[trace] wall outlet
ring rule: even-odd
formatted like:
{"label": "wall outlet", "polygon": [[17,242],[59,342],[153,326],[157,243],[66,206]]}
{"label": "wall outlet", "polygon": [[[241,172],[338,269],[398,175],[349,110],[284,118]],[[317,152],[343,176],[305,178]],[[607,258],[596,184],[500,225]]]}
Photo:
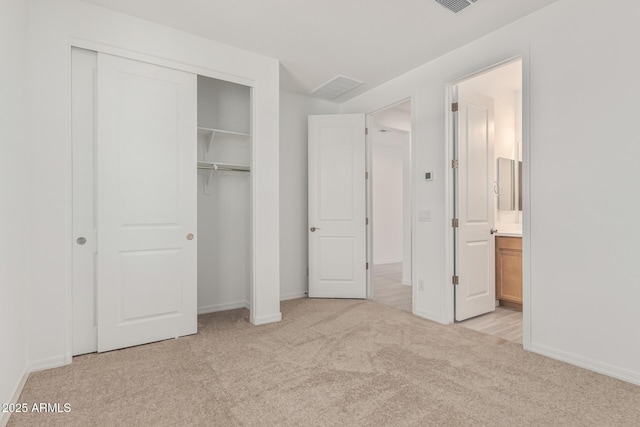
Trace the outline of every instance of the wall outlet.
{"label": "wall outlet", "polygon": [[418,281],[418,287],[419,291],[424,291],[424,280],[420,279]]}

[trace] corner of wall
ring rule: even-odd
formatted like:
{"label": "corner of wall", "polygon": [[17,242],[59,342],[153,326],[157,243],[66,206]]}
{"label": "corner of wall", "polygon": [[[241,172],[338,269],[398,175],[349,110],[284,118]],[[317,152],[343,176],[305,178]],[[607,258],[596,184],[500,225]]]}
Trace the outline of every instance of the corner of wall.
{"label": "corner of wall", "polygon": [[[21,394],[28,379],[30,373],[28,369],[25,368],[22,373],[18,382],[13,392],[11,399],[5,403],[18,403]],[[6,426],[8,423],[11,416],[11,412],[0,412],[0,426]],[[4,401],[1,402],[4,403]]]}
{"label": "corner of wall", "polygon": [[[0,192],[3,196],[3,207],[0,211],[0,293],[0,323],[4,326],[0,356],[0,403],[16,402],[28,376],[28,313],[29,259],[29,213],[31,206],[29,167],[29,155],[30,145],[26,134],[27,126],[27,105],[25,93],[27,89],[29,8],[28,2],[21,0],[7,0],[0,3],[0,56],[3,60],[3,65],[0,69],[0,82],[2,89],[0,100],[0,138],[1,143],[0,162]],[[6,423],[10,414],[1,413],[0,425]]]}

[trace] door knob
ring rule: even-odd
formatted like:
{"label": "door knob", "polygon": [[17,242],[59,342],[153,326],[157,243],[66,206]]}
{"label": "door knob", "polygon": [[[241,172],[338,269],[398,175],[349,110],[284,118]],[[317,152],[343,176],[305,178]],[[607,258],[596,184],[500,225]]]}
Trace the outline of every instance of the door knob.
{"label": "door knob", "polygon": [[498,231],[497,229],[493,228],[490,230],[490,234],[492,234],[492,235],[497,233]]}
{"label": "door knob", "polygon": [[188,233],[190,234],[187,234],[186,238],[188,239],[186,240],[193,240],[194,236],[192,233]]}
{"label": "door knob", "polygon": [[82,245],[86,244],[87,240],[85,237],[78,237],[77,240],[76,239],[78,245]]}
{"label": "door knob", "polygon": [[321,229],[316,227],[311,227],[310,230],[312,232],[316,232],[314,231]]}

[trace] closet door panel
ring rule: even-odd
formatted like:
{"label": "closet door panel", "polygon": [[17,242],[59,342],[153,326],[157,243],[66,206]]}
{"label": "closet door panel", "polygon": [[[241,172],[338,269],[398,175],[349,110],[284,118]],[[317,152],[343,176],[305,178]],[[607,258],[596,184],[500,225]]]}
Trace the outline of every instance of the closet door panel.
{"label": "closet door panel", "polygon": [[181,146],[175,142],[180,141],[180,117],[176,115],[176,108],[179,104],[179,86],[162,81],[129,74],[123,73],[119,76],[120,86],[118,116],[119,126],[117,138],[120,170],[120,189],[122,197],[122,225],[136,226],[163,225],[178,225],[179,220],[180,184],[179,163]]}
{"label": "closet door panel", "polygon": [[196,143],[196,76],[180,71],[100,53],[98,59],[98,296],[98,351],[106,351],[195,333],[197,328],[196,307],[197,280],[196,273]]}

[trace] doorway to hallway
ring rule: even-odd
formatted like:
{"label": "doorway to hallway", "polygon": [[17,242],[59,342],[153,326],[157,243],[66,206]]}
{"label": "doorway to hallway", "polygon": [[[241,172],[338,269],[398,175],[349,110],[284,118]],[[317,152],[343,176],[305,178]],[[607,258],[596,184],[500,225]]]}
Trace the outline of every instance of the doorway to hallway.
{"label": "doorway to hallway", "polygon": [[412,311],[412,291],[411,286],[404,285],[402,282],[402,276],[403,262],[396,263],[382,264],[373,266],[373,300],[378,302],[410,312]]}
{"label": "doorway to hallway", "polygon": [[368,178],[368,220],[370,224],[368,236],[369,259],[372,265],[370,280],[370,296],[373,300],[411,312],[412,308],[412,242],[411,151],[411,100],[406,100],[388,107],[369,115]]}

